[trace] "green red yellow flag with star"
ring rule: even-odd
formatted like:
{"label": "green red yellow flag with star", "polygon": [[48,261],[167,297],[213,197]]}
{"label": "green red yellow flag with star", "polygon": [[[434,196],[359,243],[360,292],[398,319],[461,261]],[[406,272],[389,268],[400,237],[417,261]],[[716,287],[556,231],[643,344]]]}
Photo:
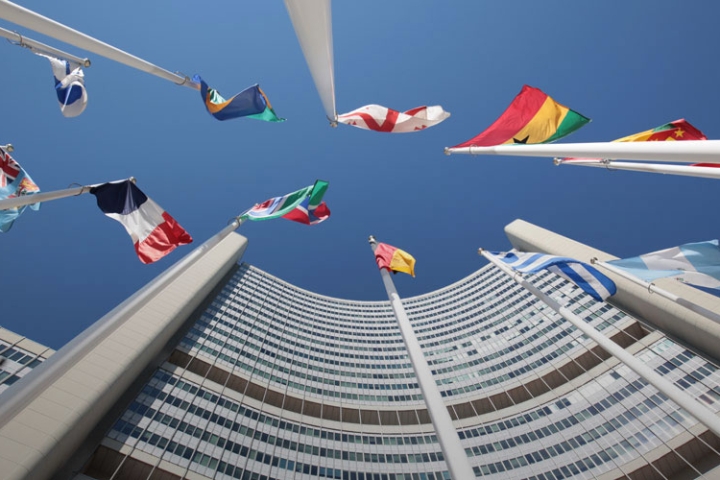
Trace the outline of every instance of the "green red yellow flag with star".
{"label": "green red yellow flag with star", "polygon": [[684,119],[680,119],[655,128],[631,135],[615,140],[617,142],[631,142],[654,141],[667,141],[690,140],[707,140],[707,137],[699,130]]}
{"label": "green red yellow flag with star", "polygon": [[498,119],[487,129],[471,139],[451,148],[458,148],[476,146],[493,146],[505,144],[528,144],[549,143],[557,140],[573,132],[588,123],[590,119],[567,107],[558,103],[538,88],[524,85],[521,91]]}

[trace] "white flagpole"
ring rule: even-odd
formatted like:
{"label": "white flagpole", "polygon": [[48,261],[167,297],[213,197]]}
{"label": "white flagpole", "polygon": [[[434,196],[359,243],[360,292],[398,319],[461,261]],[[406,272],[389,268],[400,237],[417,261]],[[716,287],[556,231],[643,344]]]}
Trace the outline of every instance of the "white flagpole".
{"label": "white flagpole", "polygon": [[14,146],[11,144],[7,144],[5,145],[0,145],[0,148],[4,150],[9,153],[13,152],[14,150]]}
{"label": "white flagpole", "polygon": [[38,52],[43,53],[73,62],[87,68],[92,64],[88,58],[81,58],[63,51],[34,40],[23,36],[16,32],[0,28],[0,37],[3,37],[15,42],[20,46],[25,47]]}
{"label": "white flagpole", "polygon": [[[91,188],[99,186],[104,184],[96,184],[92,185],[82,186],[49,192],[43,192],[34,194],[22,195],[17,197],[0,200],[0,210],[5,210],[33,204],[41,202],[45,202],[62,198],[73,196],[77,196],[89,192]],[[134,183],[136,181],[134,177],[126,179]],[[120,179],[118,182],[125,181]]]}
{"label": "white flagpole", "polygon": [[720,435],[720,419],[715,414],[682,390],[666,379],[614,342],[586,323],[565,306],[561,306],[556,300],[546,295],[524,278],[521,274],[514,271],[508,266],[481,248],[477,252],[509,276],[517,283],[529,291],[568,321],[610,354],[614,356],[653,386],[702,423],[716,435]]}
{"label": "white flagpole", "polygon": [[334,67],[331,5],[330,0],[285,0],[286,7],[311,74],[320,97],[327,117],[333,127],[337,127],[337,114],[335,102]]}
{"label": "white flagpole", "polygon": [[555,157],[554,162],[557,165],[573,165],[600,168],[605,168],[611,170],[622,170],[664,174],[716,179],[720,179],[720,168],[714,167],[658,164],[648,163],[624,162],[603,159],[573,160],[566,160]]}
{"label": "white flagpole", "polygon": [[[475,476],[446,406],[443,401],[440,392],[409,320],[393,282],[387,269],[380,269],[381,276],[397,321],[422,394],[452,479],[457,480],[473,479]],[[371,235],[368,240],[374,253],[377,246],[375,238]]]}
{"label": "white flagpole", "polygon": [[720,140],[688,140],[690,141],[660,142],[614,142],[561,144],[503,145],[484,147],[445,148],[445,153],[449,155],[454,153],[476,155],[491,155],[541,157],[571,157],[620,159],[671,162],[690,163],[720,163]]}
{"label": "white flagpole", "polygon": [[199,84],[192,82],[188,77],[173,73],[110,45],[41,15],[7,0],[0,0],[0,17],[8,21],[104,57],[175,83],[198,90],[200,89]]}
{"label": "white flagpole", "polygon": [[715,322],[720,323],[720,315],[701,306],[691,302],[683,298],[668,291],[658,287],[652,283],[643,280],[619,268],[605,262],[601,261],[596,258],[593,258],[589,261],[594,265],[601,267],[630,281],[647,289],[651,293],[655,293],[662,297],[667,299]]}

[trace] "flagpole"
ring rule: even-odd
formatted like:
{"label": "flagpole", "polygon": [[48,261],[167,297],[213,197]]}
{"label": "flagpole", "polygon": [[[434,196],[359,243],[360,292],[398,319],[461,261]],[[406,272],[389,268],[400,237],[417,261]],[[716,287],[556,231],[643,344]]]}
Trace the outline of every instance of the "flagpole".
{"label": "flagpole", "polygon": [[337,114],[335,102],[334,68],[331,5],[330,0],[285,0],[285,4],[304,56],[324,108],[327,117],[332,127],[337,127]]}
{"label": "flagpole", "polygon": [[668,291],[658,287],[652,283],[643,280],[619,268],[605,262],[598,260],[595,256],[590,260],[591,264],[599,266],[632,282],[645,288],[651,293],[655,293],[662,297],[667,299],[715,322],[720,323],[720,315],[699,305],[698,305]]}
{"label": "flagpole", "polygon": [[554,161],[555,165],[573,165],[600,168],[604,168],[612,170],[622,170],[685,176],[716,179],[720,179],[720,169],[716,167],[676,165],[667,165],[647,163],[621,162],[606,159],[570,160],[555,158]]}
{"label": "flagpole", "polygon": [[720,163],[720,140],[687,140],[689,141],[659,142],[609,142],[589,143],[501,145],[486,147],[479,147],[445,148],[445,154],[495,155],[510,156],[545,157],[573,157],[619,159],[689,163]]}
{"label": "flagpole", "polygon": [[478,253],[551,308],[610,354],[614,356],[653,386],[702,423],[716,435],[720,435],[720,419],[711,411],[666,379],[614,342],[589,325],[565,306],[561,306],[557,301],[542,292],[519,274],[480,247]]}
{"label": "flagpole", "polygon": [[0,0],[0,18],[88,51],[131,67],[159,77],[177,84],[199,90],[201,86],[185,76],[170,72],[140,58],[64,25],[49,18],[6,0]]}
{"label": "flagpole", "polygon": [[5,145],[0,145],[0,149],[2,149],[9,153],[13,152],[14,150],[14,146],[11,144],[7,144]]}
{"label": "flagpole", "polygon": [[17,45],[28,48],[37,52],[43,53],[63,59],[73,62],[87,68],[92,64],[88,58],[81,58],[63,51],[42,43],[26,37],[16,32],[0,28],[0,37],[3,37],[9,40],[17,42]]}
{"label": "flagpole", "polygon": [[[453,480],[463,480],[475,478],[475,475],[471,467],[449,413],[443,401],[434,378],[420,346],[393,282],[387,269],[381,268],[380,273],[403,338],[404,342],[429,414],[451,476]],[[375,238],[371,235],[368,240],[374,253],[377,246]]]}
{"label": "flagpole", "polygon": [[[67,197],[76,196],[89,192],[91,188],[99,186],[103,184],[95,184],[93,185],[81,186],[62,190],[17,196],[17,197],[0,200],[0,210],[7,210],[37,203],[49,201]],[[125,181],[129,181],[136,183],[134,176],[124,180],[115,181],[115,183]]]}

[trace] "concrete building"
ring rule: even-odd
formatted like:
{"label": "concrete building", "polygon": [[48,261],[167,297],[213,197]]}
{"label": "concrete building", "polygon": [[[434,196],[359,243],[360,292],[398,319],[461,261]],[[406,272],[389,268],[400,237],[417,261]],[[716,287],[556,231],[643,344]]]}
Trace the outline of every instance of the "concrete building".
{"label": "concrete building", "polygon": [[[389,303],[337,299],[309,292],[239,260],[248,242],[242,236],[227,232],[210,240],[107,315],[0,396],[0,479],[244,479],[443,480],[450,476]],[[650,479],[718,478],[720,438],[493,266],[489,265],[443,289],[402,300],[476,477],[495,479],[629,478]],[[720,325],[667,302],[630,283],[616,278],[619,291],[610,304],[599,303],[553,273],[530,276],[533,285],[570,306],[576,314],[717,414],[720,409],[720,374],[717,365]],[[612,260],[612,256],[520,220],[505,227],[512,245],[521,250],[561,254],[587,261],[593,257]],[[720,299],[668,280],[665,287],[714,311],[720,311]]]}

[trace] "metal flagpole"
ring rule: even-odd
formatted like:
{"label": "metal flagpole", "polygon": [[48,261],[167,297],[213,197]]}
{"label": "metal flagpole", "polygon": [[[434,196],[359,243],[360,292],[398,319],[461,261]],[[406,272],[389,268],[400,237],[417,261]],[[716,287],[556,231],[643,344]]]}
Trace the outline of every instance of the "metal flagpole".
{"label": "metal flagpole", "polygon": [[[380,272],[384,284],[396,318],[412,365],[442,451],[451,476],[453,480],[463,480],[475,478],[475,475],[471,467],[449,413],[443,401],[429,366],[424,356],[388,270],[383,268]],[[375,238],[371,235],[368,240],[374,253],[377,246]]]}
{"label": "metal flagpole", "polygon": [[320,97],[327,117],[333,127],[337,127],[337,115],[335,101],[334,68],[331,5],[330,0],[285,0],[285,4],[309,69]]}
{"label": "metal flagpole", "polygon": [[589,261],[594,265],[601,267],[630,281],[647,289],[651,293],[655,293],[694,312],[720,324],[720,315],[699,305],[698,305],[668,291],[658,287],[652,283],[643,280],[630,274],[621,269],[600,260],[593,258]]}
{"label": "metal flagpole", "polygon": [[496,258],[480,248],[477,252],[546,304],[604,349],[642,377],[659,391],[668,397],[702,423],[716,435],[720,434],[720,419],[715,414],[672,383],[664,378],[624,349],[586,323],[565,306],[561,306],[556,300],[546,295],[528,281],[520,274],[516,272]]}
{"label": "metal flagpole", "polygon": [[173,73],[110,45],[41,15],[7,0],[0,0],[0,17],[8,21],[104,57],[170,81],[176,84],[199,90],[200,86],[185,76]]}
{"label": "metal flagpole", "polygon": [[34,40],[26,37],[16,32],[0,28],[0,36],[12,41],[16,42],[17,45],[28,48],[37,52],[43,53],[73,62],[87,68],[92,64],[88,58],[81,58],[63,51]]}
{"label": "metal flagpole", "polygon": [[604,159],[591,159],[583,160],[579,159],[567,160],[559,158],[554,158],[555,165],[574,165],[599,168],[605,168],[611,170],[623,170],[686,176],[716,179],[720,179],[720,169],[716,167],[700,166],[674,165],[666,165],[649,163],[621,162]]}
{"label": "metal flagpole", "polygon": [[445,148],[446,156],[454,153],[476,155],[493,155],[539,157],[567,157],[600,158],[689,163],[720,163],[720,140],[689,140],[670,142],[610,142],[590,143],[502,145],[486,147],[479,147]]}
{"label": "metal flagpole", "polygon": [[[57,191],[36,193],[37,194],[22,195],[17,197],[0,200],[0,210],[5,210],[33,204],[41,202],[45,202],[62,198],[81,195],[89,192],[91,188],[99,186],[104,184],[93,184],[95,185],[80,186]],[[134,177],[126,179],[134,183],[137,181]],[[126,180],[120,180],[115,182],[121,182]]]}

